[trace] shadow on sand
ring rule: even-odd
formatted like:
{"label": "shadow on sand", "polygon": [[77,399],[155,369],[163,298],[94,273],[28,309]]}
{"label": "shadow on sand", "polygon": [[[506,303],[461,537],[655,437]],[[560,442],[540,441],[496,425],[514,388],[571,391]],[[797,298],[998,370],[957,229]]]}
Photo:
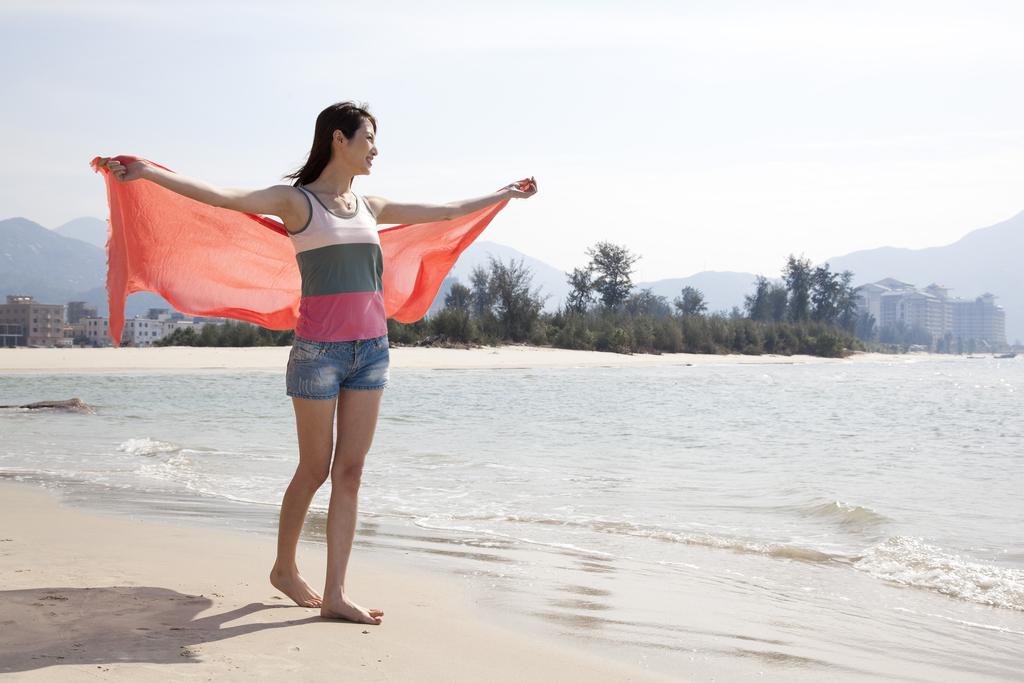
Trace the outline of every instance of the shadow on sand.
{"label": "shadow on sand", "polygon": [[209,597],[182,594],[169,589],[150,587],[98,587],[94,588],[43,588],[0,592],[0,674],[38,669],[58,665],[96,665],[135,662],[158,663],[186,663],[196,661],[195,646],[264,630],[320,621],[319,615],[295,620],[240,624],[230,627],[230,622],[267,610],[294,608],[290,605],[270,605],[254,603],[226,612],[196,618],[215,604]]}

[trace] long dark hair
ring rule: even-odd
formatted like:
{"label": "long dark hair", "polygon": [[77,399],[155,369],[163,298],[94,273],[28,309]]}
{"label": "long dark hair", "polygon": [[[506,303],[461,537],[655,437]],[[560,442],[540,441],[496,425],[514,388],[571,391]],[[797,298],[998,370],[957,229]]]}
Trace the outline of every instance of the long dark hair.
{"label": "long dark hair", "polygon": [[294,173],[284,176],[284,179],[293,179],[295,186],[308,185],[319,177],[331,159],[333,135],[335,130],[340,130],[347,139],[352,139],[364,120],[369,121],[376,133],[377,125],[376,119],[370,113],[368,104],[347,101],[330,105],[319,114],[316,121],[313,144],[304,165]]}

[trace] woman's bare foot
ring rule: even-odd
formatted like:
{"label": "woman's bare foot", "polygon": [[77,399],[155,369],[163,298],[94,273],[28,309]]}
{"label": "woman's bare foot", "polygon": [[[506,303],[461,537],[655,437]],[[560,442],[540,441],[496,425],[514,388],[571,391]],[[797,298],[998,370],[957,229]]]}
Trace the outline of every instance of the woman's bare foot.
{"label": "woman's bare foot", "polygon": [[342,619],[354,622],[375,625],[380,624],[384,611],[372,609],[367,610],[350,601],[345,595],[341,594],[338,598],[329,598],[322,603],[321,610],[321,617],[332,619]]}
{"label": "woman's bare foot", "polygon": [[301,576],[296,568],[291,571],[282,571],[276,564],[270,575],[270,581],[273,586],[290,598],[299,606],[308,607],[320,607],[323,602],[322,597],[314,590],[308,584]]}

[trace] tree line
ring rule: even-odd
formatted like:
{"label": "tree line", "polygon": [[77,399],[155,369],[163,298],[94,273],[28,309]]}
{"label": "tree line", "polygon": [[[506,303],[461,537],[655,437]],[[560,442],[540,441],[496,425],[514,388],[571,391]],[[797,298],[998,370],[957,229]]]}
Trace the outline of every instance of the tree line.
{"label": "tree line", "polygon": [[179,328],[159,340],[153,342],[153,346],[161,347],[172,346],[217,347],[284,346],[292,344],[293,330],[272,330],[248,323],[229,320],[221,324],[206,323],[198,333],[192,328]]}
{"label": "tree line", "polygon": [[639,257],[620,245],[601,241],[586,251],[590,263],[565,275],[571,289],[566,300],[555,313],[543,313],[546,297],[532,283],[532,272],[521,259],[505,262],[493,256],[472,271],[467,284],[453,283],[441,308],[430,317],[408,325],[389,320],[389,337],[394,343],[417,343],[430,338],[460,343],[529,343],[563,348],[636,353],[687,352],[691,353],[802,354],[836,357],[867,348],[854,334],[858,318],[852,272],[833,273],[827,263],[815,269],[807,258],[788,256],[780,283],[758,276],[754,293],[746,297],[743,310],[709,312],[702,291],[692,287],[683,288],[673,302],[647,289],[633,292],[632,272]]}

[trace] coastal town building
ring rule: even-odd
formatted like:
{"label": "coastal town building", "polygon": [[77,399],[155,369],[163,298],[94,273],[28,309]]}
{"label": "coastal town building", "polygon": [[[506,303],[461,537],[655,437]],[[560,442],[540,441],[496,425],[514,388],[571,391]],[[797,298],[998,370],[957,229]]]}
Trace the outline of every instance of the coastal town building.
{"label": "coastal town building", "polygon": [[109,318],[105,317],[88,317],[80,319],[80,322],[85,324],[85,335],[90,345],[96,347],[105,347],[114,346],[109,334]]}
{"label": "coastal town building", "polygon": [[[83,301],[71,301],[66,305],[40,303],[33,296],[7,295],[5,304],[0,304],[0,347],[19,346],[71,346],[77,340],[93,347],[108,347],[114,345],[110,335],[110,318],[97,315],[97,307],[88,305]],[[152,308],[147,317],[126,320],[122,334],[121,345],[148,347],[176,329],[189,328],[199,332],[206,323],[217,324],[213,319],[194,321],[172,309]]]}
{"label": "coastal town building", "polygon": [[126,321],[122,332],[121,345],[129,345],[139,347],[146,347],[151,346],[153,342],[163,338],[164,334],[164,323],[160,320],[135,318]]}
{"label": "coastal town building", "polygon": [[24,330],[22,325],[16,324],[10,324],[0,323],[0,347],[12,347],[20,345],[24,335]]}
{"label": "coastal town building", "polygon": [[[37,302],[32,296],[7,295],[5,304],[0,304],[0,324],[7,330],[12,326],[21,326],[21,334],[15,345],[48,347],[63,345],[65,309],[64,305]],[[4,332],[5,342],[14,335]]]}
{"label": "coastal town building", "polygon": [[[169,317],[163,320],[149,318],[138,318],[125,320],[120,345],[125,346],[147,347],[178,329],[193,329],[197,332],[201,331],[205,323],[189,320],[173,319]],[[98,347],[105,347],[114,345],[109,333],[109,318],[103,317],[83,318],[81,322],[84,326],[84,335],[90,345]]]}
{"label": "coastal town building", "polygon": [[69,323],[64,326],[64,331],[65,345],[74,345],[76,339],[81,340],[86,337],[86,326],[84,321],[80,320],[79,322]]}
{"label": "coastal town building", "polygon": [[88,306],[86,301],[72,301],[67,303],[67,322],[70,324],[76,324],[83,318],[98,317],[98,309],[94,306]]}
{"label": "coastal town building", "polygon": [[1005,313],[1002,307],[995,304],[996,296],[990,293],[985,293],[973,300],[961,299],[953,299],[949,301],[952,314],[950,323],[951,331],[954,339],[975,339],[979,341],[986,341],[995,345],[1002,345],[1006,344],[1005,329]]}
{"label": "coastal town building", "polygon": [[1002,307],[995,304],[996,295],[986,293],[974,299],[949,297],[950,288],[936,282],[920,290],[910,283],[892,277],[860,287],[858,291],[858,312],[862,315],[872,314],[879,329],[901,322],[910,328],[921,328],[930,334],[934,341],[951,333],[952,339],[967,341],[971,339],[997,347],[1005,346],[1005,313]]}

